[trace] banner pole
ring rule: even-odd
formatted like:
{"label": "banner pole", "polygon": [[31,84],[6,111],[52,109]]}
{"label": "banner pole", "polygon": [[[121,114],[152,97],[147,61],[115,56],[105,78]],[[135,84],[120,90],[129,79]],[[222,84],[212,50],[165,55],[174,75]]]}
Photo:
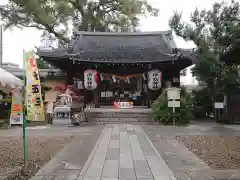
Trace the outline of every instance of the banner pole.
{"label": "banner pole", "polygon": [[23,82],[24,80],[23,93],[23,149],[24,163],[24,167],[26,166],[27,162],[27,134],[26,130],[27,124],[27,119],[26,121],[27,113],[26,101],[26,89],[27,91],[26,84],[27,84],[26,81],[26,63],[25,65],[26,58],[26,54],[27,53],[23,52],[23,59],[24,73],[24,77]]}

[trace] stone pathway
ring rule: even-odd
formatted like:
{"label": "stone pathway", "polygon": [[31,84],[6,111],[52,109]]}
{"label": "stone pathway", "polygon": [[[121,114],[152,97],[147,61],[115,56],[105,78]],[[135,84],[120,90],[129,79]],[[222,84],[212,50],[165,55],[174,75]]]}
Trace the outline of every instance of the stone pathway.
{"label": "stone pathway", "polygon": [[87,161],[81,171],[77,179],[78,180],[177,180],[173,173],[168,167],[165,162],[159,154],[145,133],[142,129],[140,125],[125,125],[106,125],[105,129],[104,129],[102,134]]}

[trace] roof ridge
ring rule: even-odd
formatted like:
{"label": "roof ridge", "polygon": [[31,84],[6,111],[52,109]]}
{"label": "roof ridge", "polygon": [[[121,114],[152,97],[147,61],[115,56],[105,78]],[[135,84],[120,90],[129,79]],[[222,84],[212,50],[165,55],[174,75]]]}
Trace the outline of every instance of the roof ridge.
{"label": "roof ridge", "polygon": [[138,32],[96,32],[80,31],[76,31],[72,34],[77,35],[88,35],[95,36],[93,35],[98,36],[127,36],[148,35],[165,35],[172,34],[172,31],[171,30],[168,30],[164,31],[154,31]]}

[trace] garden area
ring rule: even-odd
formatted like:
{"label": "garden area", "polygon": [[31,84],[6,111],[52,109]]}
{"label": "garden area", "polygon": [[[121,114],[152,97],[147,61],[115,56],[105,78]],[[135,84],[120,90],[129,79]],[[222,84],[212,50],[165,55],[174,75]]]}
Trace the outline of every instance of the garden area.
{"label": "garden area", "polygon": [[[194,42],[196,47],[192,52],[192,58],[194,62],[194,65],[191,69],[192,75],[196,77],[198,81],[198,89],[191,94],[186,94],[183,89],[181,92],[180,108],[176,108],[176,113],[173,114],[167,106],[166,92],[162,92],[158,99],[151,105],[155,116],[155,120],[164,124],[172,124],[173,119],[176,119],[177,124],[188,124],[192,119],[213,117],[218,123],[229,124],[239,122],[240,116],[239,110],[240,104],[240,99],[238,95],[240,91],[240,84],[239,67],[240,63],[239,59],[240,55],[239,51],[240,47],[240,26],[239,22],[240,16],[240,4],[236,1],[231,1],[231,3],[222,2],[213,4],[211,9],[195,9],[190,17],[189,22],[184,22],[182,19],[182,13],[178,12],[174,12],[173,16],[170,18],[169,23],[170,28],[175,32],[177,36],[181,37],[185,40]],[[220,103],[224,105],[220,109],[216,110],[215,103]]]}
{"label": "garden area", "polygon": [[240,151],[239,153],[240,145],[240,136],[228,135],[216,136],[197,135],[193,136],[178,136],[174,138],[179,142],[183,144],[191,151],[196,155],[202,160],[208,164],[211,168],[218,170],[239,169],[240,169]]}
{"label": "garden area", "polygon": [[23,165],[23,141],[21,135],[15,132],[14,131],[15,135],[9,136],[10,135],[5,136],[1,134],[0,145],[0,179],[2,178],[5,180],[13,180],[11,179],[25,180],[30,179],[30,177],[36,174],[40,168],[44,165],[50,160],[64,147],[69,143],[70,143],[74,136],[58,135],[54,135],[48,136],[44,135],[36,136],[29,136],[27,140],[28,144],[27,151],[27,165],[25,168]]}

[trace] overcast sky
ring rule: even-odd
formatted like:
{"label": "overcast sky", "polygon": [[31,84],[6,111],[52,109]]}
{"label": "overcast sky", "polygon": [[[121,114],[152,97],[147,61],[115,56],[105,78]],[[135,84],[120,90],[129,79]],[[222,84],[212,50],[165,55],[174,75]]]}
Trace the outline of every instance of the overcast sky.
{"label": "overcast sky", "polygon": [[[189,21],[189,17],[191,12],[197,7],[201,9],[210,9],[212,4],[217,1],[217,2],[221,2],[221,0],[148,0],[149,3],[160,10],[158,17],[149,17],[141,19],[141,23],[140,27],[142,31],[158,31],[169,30],[168,21],[174,10],[181,11],[183,12],[183,21]],[[10,62],[19,64],[22,68],[22,54],[23,50],[32,50],[36,46],[40,46],[40,38],[41,32],[30,28],[26,28],[22,30],[18,29],[11,30],[13,31],[8,30],[3,33],[3,62]],[[194,44],[190,42],[186,42],[180,38],[175,37],[176,44],[180,48],[190,48],[194,47]],[[0,0],[0,5],[7,3],[7,0]],[[193,81],[189,77],[186,81]],[[232,0],[227,0],[225,1],[229,2]]]}

